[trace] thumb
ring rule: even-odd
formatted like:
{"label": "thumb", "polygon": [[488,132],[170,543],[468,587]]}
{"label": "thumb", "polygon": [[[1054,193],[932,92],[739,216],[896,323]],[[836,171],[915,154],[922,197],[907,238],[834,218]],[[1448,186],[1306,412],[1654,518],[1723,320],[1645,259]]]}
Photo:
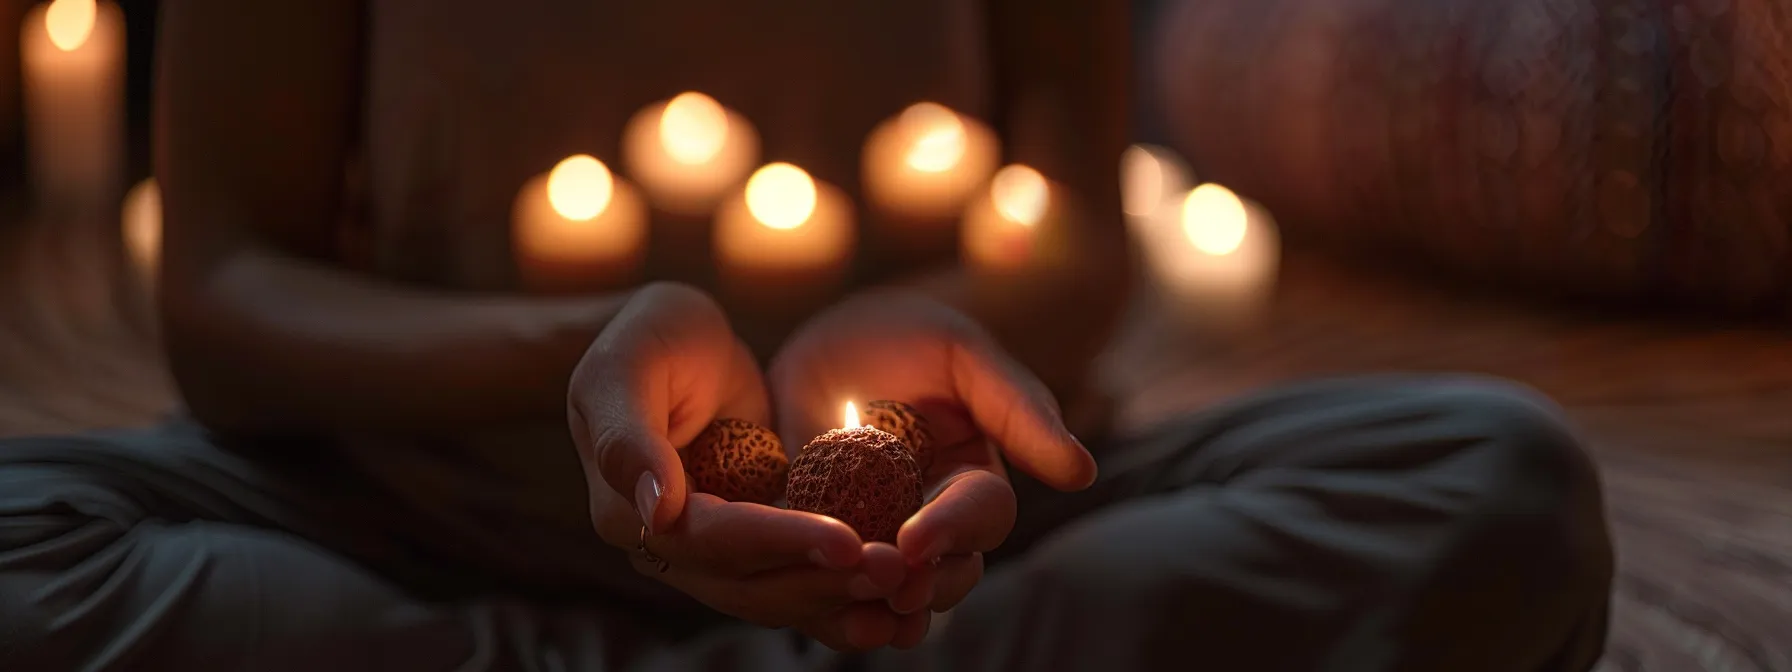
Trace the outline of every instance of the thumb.
{"label": "thumb", "polygon": [[[652,285],[636,292],[592,344],[574,372],[569,391],[569,427],[587,474],[588,488],[601,482],[632,504],[651,533],[666,530],[681,516],[688,490],[684,469],[672,441],[692,436],[715,411],[718,403],[714,377],[699,372],[722,370],[734,354],[735,343],[718,306],[700,291],[676,285]],[[676,407],[682,419],[675,423],[672,415]]]}
{"label": "thumb", "polygon": [[576,405],[571,413],[574,434],[586,471],[589,487],[596,487],[600,481],[631,504],[650,533],[659,533],[674,524],[682,514],[688,490],[681,461],[669,442],[662,437],[622,422],[610,414],[585,415]]}
{"label": "thumb", "polygon": [[1062,490],[1078,490],[1093,484],[1098,469],[1093,457],[1065,426],[1056,401],[1040,380],[996,345],[983,340],[957,342],[953,347],[951,373],[956,394],[980,432],[995,442],[1011,465],[1050,486]]}

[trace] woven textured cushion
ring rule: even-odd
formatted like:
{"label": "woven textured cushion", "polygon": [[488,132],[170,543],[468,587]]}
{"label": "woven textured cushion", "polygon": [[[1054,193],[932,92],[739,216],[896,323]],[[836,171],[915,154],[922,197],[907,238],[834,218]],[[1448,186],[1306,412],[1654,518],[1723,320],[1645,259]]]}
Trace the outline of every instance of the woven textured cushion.
{"label": "woven textured cushion", "polygon": [[1224,183],[1269,205],[1292,239],[1374,251],[1392,260],[1413,260],[1532,291],[1784,315],[1788,306],[1788,239],[1792,237],[1792,7],[1779,0],[1171,0],[1147,58],[1172,135],[1203,178]]}

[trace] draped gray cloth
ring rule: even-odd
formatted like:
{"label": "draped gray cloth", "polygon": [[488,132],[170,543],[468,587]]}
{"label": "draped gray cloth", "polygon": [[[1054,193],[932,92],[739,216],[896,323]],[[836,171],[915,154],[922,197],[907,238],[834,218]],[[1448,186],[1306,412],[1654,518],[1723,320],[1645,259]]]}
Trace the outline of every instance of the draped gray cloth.
{"label": "draped gray cloth", "polygon": [[1520,388],[1482,379],[1391,376],[1314,381],[1239,398],[1137,438],[1097,447],[1103,477],[1088,491],[1065,495],[1019,479],[1021,520],[1008,544],[992,556],[985,581],[915,651],[838,655],[788,632],[766,630],[716,617],[622,568],[621,552],[596,548],[584,573],[564,571],[587,558],[554,557],[595,537],[587,530],[542,546],[489,544],[478,530],[515,524],[501,515],[444,526],[375,478],[338,469],[330,448],[299,443],[250,451],[223,445],[186,421],[146,431],[0,441],[0,670],[364,670],[1057,670],[1590,670],[1603,648],[1613,561],[1595,472],[1552,406]]}

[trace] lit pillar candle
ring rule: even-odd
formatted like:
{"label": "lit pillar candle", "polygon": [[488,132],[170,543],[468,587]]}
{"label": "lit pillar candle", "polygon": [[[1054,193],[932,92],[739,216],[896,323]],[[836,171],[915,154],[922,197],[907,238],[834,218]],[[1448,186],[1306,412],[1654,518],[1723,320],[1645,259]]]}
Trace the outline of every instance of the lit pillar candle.
{"label": "lit pillar candle", "polygon": [[139,183],[128,192],[121,210],[121,235],[127,258],[145,285],[153,285],[160,264],[163,232],[163,215],[161,194],[157,183],[152,177]]}
{"label": "lit pillar candle", "polygon": [[1218,331],[1233,331],[1253,325],[1273,294],[1280,257],[1280,240],[1275,226],[1268,212],[1219,185],[1208,183],[1187,192],[1177,207],[1160,213],[1174,218],[1175,225],[1157,227],[1154,241],[1146,245],[1146,259],[1177,314],[1203,328]]}
{"label": "lit pillar candle", "polygon": [[21,65],[23,72],[30,176],[42,205],[58,209],[104,207],[118,197],[123,143],[123,98],[125,55],[124,15],[116,4],[92,0],[59,0],[33,8],[24,19],[21,35]]}
{"label": "lit pillar candle", "polygon": [[832,276],[846,267],[855,237],[850,202],[837,188],[816,180],[803,170],[788,163],[771,163],[755,171],[742,190],[723,204],[716,217],[715,254],[725,274],[733,272]]}
{"label": "lit pillar candle", "polygon": [[519,193],[513,208],[513,244],[518,272],[526,288],[546,292],[584,291],[627,284],[640,270],[647,236],[646,206],[630,184],[616,178],[602,162],[582,153],[563,160],[547,173],[530,178]]}
{"label": "lit pillar candle", "polygon": [[862,154],[862,173],[867,197],[875,208],[895,214],[923,218],[954,218],[996,167],[1000,149],[993,133],[984,125],[936,103],[916,103],[872,130]]}
{"label": "lit pillar candle", "polygon": [[768,357],[794,326],[831,300],[848,266],[856,239],[852,204],[839,189],[815,179],[801,169],[788,163],[771,163],[755,171],[744,187],[724,201],[716,214],[713,247],[720,278],[720,295],[733,313],[742,317],[735,329],[755,352]]}
{"label": "lit pillar candle", "polygon": [[759,139],[751,123],[705,94],[688,92],[644,108],[628,122],[623,135],[623,155],[626,167],[655,206],[669,212],[691,215],[709,214],[727,192],[736,187],[758,161]]}
{"label": "lit pillar candle", "polygon": [[1002,272],[1019,270],[1038,260],[1046,226],[1056,213],[1051,183],[1033,168],[1019,164],[1003,167],[988,183],[988,188],[966,208],[961,234],[964,259],[973,269]]}

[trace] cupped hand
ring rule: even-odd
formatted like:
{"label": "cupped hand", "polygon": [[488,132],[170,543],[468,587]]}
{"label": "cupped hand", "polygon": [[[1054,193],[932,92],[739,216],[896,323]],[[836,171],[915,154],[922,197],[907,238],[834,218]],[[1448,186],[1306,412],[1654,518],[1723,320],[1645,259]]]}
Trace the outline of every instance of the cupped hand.
{"label": "cupped hand", "polygon": [[590,347],[574,372],[569,390],[569,426],[587,476],[594,527],[607,542],[631,554],[636,568],[727,614],[768,627],[794,627],[834,648],[859,649],[882,645],[888,638],[882,618],[853,605],[893,596],[907,573],[899,553],[885,545],[863,544],[851,527],[830,518],[691,492],[677,448],[688,445],[713,418],[737,418],[769,424],[768,400],[759,370],[714,301],[698,290],[674,284],[653,284],[638,290]]}
{"label": "cupped hand", "polygon": [[858,295],[814,318],[793,336],[771,366],[771,384],[777,403],[780,434],[791,442],[838,426],[845,401],[895,400],[911,404],[926,417],[935,443],[934,460],[924,475],[926,503],[898,532],[897,548],[910,567],[909,578],[887,605],[899,616],[894,645],[911,645],[925,634],[928,609],[944,612],[966,596],[982,576],[982,554],[999,546],[1014,526],[1017,504],[1003,462],[1063,491],[1087,487],[1096,478],[1095,460],[1063,424],[1058,405],[1043,383],[1003,351],[980,326],[954,308],[917,293],[891,290]]}

